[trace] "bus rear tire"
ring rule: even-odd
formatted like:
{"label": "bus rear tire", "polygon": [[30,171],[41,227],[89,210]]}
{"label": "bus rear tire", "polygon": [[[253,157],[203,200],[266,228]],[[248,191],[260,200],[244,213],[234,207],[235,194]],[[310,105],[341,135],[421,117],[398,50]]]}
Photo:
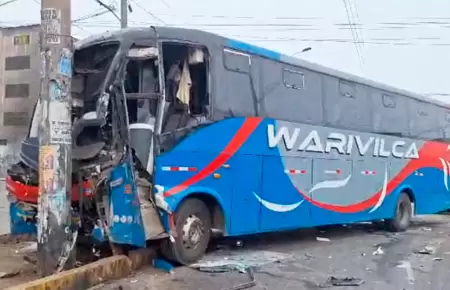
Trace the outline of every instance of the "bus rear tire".
{"label": "bus rear tire", "polygon": [[191,264],[201,259],[207,250],[211,237],[211,215],[205,203],[197,198],[190,198],[183,202],[179,209],[176,211],[174,219],[175,223],[176,237],[174,237],[174,243],[169,240],[165,240],[161,246],[161,252],[168,260],[185,265]]}
{"label": "bus rear tire", "polygon": [[393,232],[402,232],[407,230],[411,222],[412,216],[412,203],[408,195],[404,192],[402,192],[398,200],[396,208],[394,218],[386,220],[386,225],[389,230]]}

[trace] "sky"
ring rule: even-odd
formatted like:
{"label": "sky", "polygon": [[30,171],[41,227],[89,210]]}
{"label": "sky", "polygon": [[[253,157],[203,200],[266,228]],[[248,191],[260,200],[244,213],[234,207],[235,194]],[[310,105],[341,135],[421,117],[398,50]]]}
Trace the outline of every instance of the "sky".
{"label": "sky", "polygon": [[[450,82],[446,73],[450,66],[450,1],[446,0],[309,0],[228,0],[224,1],[200,0],[129,0],[132,10],[129,16],[129,26],[169,25],[205,30],[258,45],[290,55],[397,87],[433,97],[450,103]],[[80,38],[93,34],[120,28],[120,23],[112,13],[102,13],[106,10],[93,0],[73,0],[72,5],[73,35]],[[1,6],[10,0],[0,0],[0,26],[11,25],[19,25],[39,22],[40,0],[15,0],[8,4]],[[117,14],[120,15],[119,0],[103,0],[103,2],[116,8]],[[312,49],[306,52],[300,52],[307,47]]]}

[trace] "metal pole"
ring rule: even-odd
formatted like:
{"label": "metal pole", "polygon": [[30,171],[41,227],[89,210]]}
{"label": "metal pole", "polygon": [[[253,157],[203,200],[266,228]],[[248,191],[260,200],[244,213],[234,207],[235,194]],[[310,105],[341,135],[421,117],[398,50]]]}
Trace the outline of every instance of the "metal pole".
{"label": "metal pole", "polygon": [[121,0],[121,28],[127,28],[128,26],[128,1],[126,0]]}
{"label": "metal pole", "polygon": [[71,171],[72,167],[71,152],[71,89],[73,43],[71,35],[71,0],[41,0],[41,75],[40,108],[42,117],[39,128],[39,180],[38,223],[38,242],[39,268],[41,276],[46,276],[59,271],[74,262],[72,250],[77,236],[72,234],[70,205],[71,195]]}

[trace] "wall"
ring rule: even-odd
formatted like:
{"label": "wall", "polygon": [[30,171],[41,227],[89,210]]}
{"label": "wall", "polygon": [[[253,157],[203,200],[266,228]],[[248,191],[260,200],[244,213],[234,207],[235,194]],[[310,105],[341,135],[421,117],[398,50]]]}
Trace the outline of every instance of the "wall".
{"label": "wall", "polygon": [[39,37],[39,25],[26,26],[7,28],[0,28],[0,179],[4,177],[7,166],[17,160],[20,148],[20,143],[26,136],[34,106],[39,94],[40,86],[40,78],[39,74],[40,68]]}

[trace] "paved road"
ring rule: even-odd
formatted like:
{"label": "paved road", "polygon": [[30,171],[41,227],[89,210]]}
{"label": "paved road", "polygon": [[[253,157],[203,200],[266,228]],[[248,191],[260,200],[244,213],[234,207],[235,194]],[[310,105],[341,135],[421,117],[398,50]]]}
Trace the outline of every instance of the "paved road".
{"label": "paved road", "polygon": [[5,183],[4,181],[0,181],[0,235],[5,234],[10,232],[9,217],[9,205],[6,198],[5,189]]}
{"label": "paved road", "polygon": [[[450,216],[443,216],[418,217],[411,229],[404,233],[394,234],[381,231],[372,225],[367,224],[350,227],[334,227],[322,232],[312,230],[254,238],[244,242],[244,250],[267,250],[291,254],[292,258],[260,267],[255,272],[257,284],[252,290],[322,289],[330,276],[345,277],[354,277],[362,279],[366,282],[358,287],[330,287],[335,289],[388,290],[431,290],[448,289],[450,281]],[[165,274],[149,268],[142,271],[129,278],[95,288],[108,290],[119,289],[157,289],[161,290],[178,289],[195,289],[216,290],[225,289],[247,281],[248,277],[238,273],[212,274],[200,272],[187,268],[177,268],[174,275]],[[415,253],[425,247],[436,252],[429,254],[421,254]],[[328,238],[330,242],[316,241],[317,236]],[[374,253],[380,247],[381,251]]]}
{"label": "paved road", "polygon": [[[294,289],[320,289],[330,276],[345,277],[354,277],[362,279],[366,282],[358,287],[337,287],[337,289],[386,290],[428,290],[448,289],[450,282],[450,215],[419,217],[411,229],[404,233],[398,234],[386,233],[369,224],[346,227],[334,227],[322,232],[315,230],[300,231],[293,233],[270,235],[248,239],[240,250],[273,251],[291,255],[291,258],[261,267],[254,272],[258,284],[251,290]],[[149,267],[129,278],[113,282],[96,288],[105,290],[122,289],[157,289],[161,290],[178,289],[218,290],[227,288],[247,281],[249,277],[238,273],[213,274],[204,273],[187,268],[177,268],[174,275],[167,275]],[[0,234],[9,233],[8,206],[4,192],[4,183],[0,183]],[[429,255],[414,253],[427,246],[436,252]],[[330,242],[317,241],[317,237],[330,238]],[[381,246],[381,253],[374,255],[374,253]],[[228,250],[221,250],[226,257]]]}

